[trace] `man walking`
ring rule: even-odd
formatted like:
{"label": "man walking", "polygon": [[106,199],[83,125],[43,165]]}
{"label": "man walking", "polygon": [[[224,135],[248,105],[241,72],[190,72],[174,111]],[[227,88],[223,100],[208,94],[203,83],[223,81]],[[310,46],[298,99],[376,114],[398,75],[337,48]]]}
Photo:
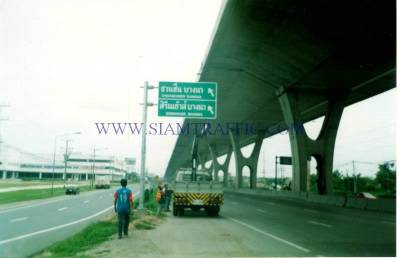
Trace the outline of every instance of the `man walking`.
{"label": "man walking", "polygon": [[118,215],[118,235],[120,240],[122,237],[122,228],[124,232],[125,237],[126,236],[128,235],[128,228],[130,219],[130,215],[133,208],[133,196],[132,192],[129,188],[125,187],[127,186],[127,180],[125,179],[121,179],[121,183],[120,181],[122,187],[117,190],[114,194],[114,209],[115,211]]}

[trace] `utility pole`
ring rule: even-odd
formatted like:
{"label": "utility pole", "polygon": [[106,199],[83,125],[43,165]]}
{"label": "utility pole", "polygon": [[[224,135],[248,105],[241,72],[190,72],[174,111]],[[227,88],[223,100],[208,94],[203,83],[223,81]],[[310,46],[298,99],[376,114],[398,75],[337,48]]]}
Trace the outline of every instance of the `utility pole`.
{"label": "utility pole", "polygon": [[63,137],[69,135],[78,135],[82,133],[80,132],[75,132],[73,133],[68,133],[60,135],[55,136],[54,141],[53,161],[52,170],[51,190],[51,194],[53,197],[54,190],[54,186],[55,168],[56,150],[57,139],[60,137]]}
{"label": "utility pole", "polygon": [[152,103],[148,103],[148,91],[149,89],[153,89],[157,88],[149,85],[147,81],[146,81],[143,88],[144,88],[143,113],[142,121],[143,121],[142,137],[141,154],[141,161],[140,182],[140,196],[138,209],[143,211],[144,207],[144,186],[145,182],[146,164],[145,165],[146,159],[146,145],[147,123],[147,106],[151,106],[155,105]]}
{"label": "utility pole", "polygon": [[264,151],[263,149],[262,156],[262,162],[263,166],[262,170],[263,182],[264,186],[268,185],[266,183],[266,178],[265,163],[265,158]]}
{"label": "utility pole", "polygon": [[95,172],[95,166],[96,152],[96,148],[93,149],[93,154],[92,169],[91,185],[92,190],[94,188]]}
{"label": "utility pole", "polygon": [[280,157],[276,156],[275,159],[275,189],[277,192],[277,173],[278,159]]}
{"label": "utility pole", "polygon": [[69,155],[68,150],[70,140],[68,139],[66,139],[66,145],[64,157],[64,187],[66,186],[67,176],[67,167]]}
{"label": "utility pole", "polygon": [[[3,142],[2,140],[1,129],[1,122],[0,124],[0,154],[1,152],[1,146]],[[8,105],[3,105],[5,104],[1,105],[0,106],[0,114],[1,116],[1,112],[2,108],[6,108],[11,106],[7,104]],[[10,119],[6,118],[2,118],[0,115],[0,122],[2,121],[6,121]]]}
{"label": "utility pole", "polygon": [[352,163],[353,175],[353,184],[354,184],[353,186],[354,194],[358,193],[357,192],[357,176],[355,172],[355,162],[353,159]]}

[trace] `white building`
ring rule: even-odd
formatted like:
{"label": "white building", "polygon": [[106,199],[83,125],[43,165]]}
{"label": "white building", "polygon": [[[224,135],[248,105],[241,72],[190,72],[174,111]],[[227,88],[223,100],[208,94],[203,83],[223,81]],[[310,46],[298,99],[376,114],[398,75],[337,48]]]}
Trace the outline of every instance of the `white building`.
{"label": "white building", "polygon": [[100,156],[95,158],[95,161],[91,155],[71,155],[66,162],[60,161],[56,162],[53,170],[53,161],[48,159],[35,160],[31,158],[20,158],[12,160],[1,160],[0,169],[0,179],[7,179],[11,178],[20,179],[59,179],[90,180],[97,175],[106,175],[111,176],[112,180],[119,180],[126,176],[131,165],[132,164],[127,164],[126,159],[121,159],[111,156]]}

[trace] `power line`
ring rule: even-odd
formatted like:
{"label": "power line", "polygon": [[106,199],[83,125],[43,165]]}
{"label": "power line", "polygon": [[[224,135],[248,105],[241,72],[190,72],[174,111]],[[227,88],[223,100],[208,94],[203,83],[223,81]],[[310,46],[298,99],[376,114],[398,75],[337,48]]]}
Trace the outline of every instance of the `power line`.
{"label": "power line", "polygon": [[351,165],[353,162],[359,164],[376,165],[382,164],[385,163],[394,162],[397,160],[389,160],[377,162],[367,161],[359,161],[353,160],[355,161],[350,161],[336,165],[333,166],[337,168],[339,167],[343,167],[349,165]]}
{"label": "power line", "polygon": [[43,161],[51,161],[51,159],[40,156],[36,154],[31,153],[23,150],[17,147],[7,144],[3,145],[7,148],[11,149],[18,152],[19,153],[24,155],[29,156],[35,159]]}

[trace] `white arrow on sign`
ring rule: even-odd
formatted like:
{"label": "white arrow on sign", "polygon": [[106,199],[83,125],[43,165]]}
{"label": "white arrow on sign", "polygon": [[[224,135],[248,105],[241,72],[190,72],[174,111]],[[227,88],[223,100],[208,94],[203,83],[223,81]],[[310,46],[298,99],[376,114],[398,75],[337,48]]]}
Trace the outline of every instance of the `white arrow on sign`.
{"label": "white arrow on sign", "polygon": [[213,107],[211,106],[207,106],[207,110],[213,115],[214,115]]}
{"label": "white arrow on sign", "polygon": [[213,97],[215,97],[214,93],[212,88],[208,88],[208,94],[212,96]]}

